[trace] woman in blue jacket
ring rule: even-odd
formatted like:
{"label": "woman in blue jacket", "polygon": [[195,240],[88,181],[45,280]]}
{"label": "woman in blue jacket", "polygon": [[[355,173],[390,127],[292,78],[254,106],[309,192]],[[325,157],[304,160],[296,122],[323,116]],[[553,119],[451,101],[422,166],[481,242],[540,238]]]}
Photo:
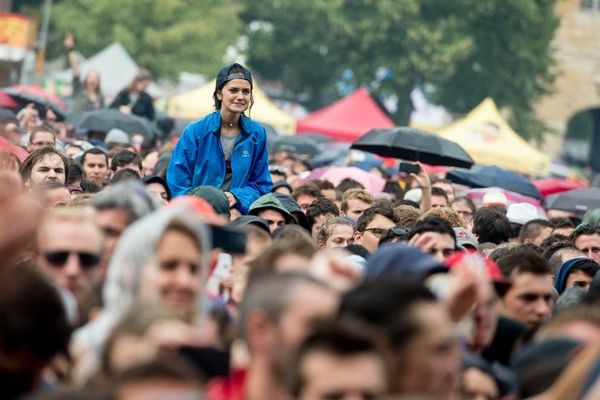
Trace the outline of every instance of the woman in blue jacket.
{"label": "woman in blue jacket", "polygon": [[265,129],[244,114],[253,105],[251,72],[243,66],[236,63],[223,68],[217,75],[215,91],[213,95],[216,111],[187,126],[174,149],[167,172],[167,181],[173,196],[184,195],[199,185],[210,185],[221,189],[229,199],[230,207],[236,207],[242,214],[246,214],[250,205],[259,197],[270,192],[272,184],[268,168],[268,154]]}

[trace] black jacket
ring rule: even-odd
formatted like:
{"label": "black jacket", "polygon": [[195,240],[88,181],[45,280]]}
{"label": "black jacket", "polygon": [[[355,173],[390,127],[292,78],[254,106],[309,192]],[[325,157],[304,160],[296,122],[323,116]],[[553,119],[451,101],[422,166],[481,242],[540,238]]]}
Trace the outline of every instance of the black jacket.
{"label": "black jacket", "polygon": [[146,92],[142,92],[135,103],[131,105],[131,101],[128,89],[122,89],[118,94],[110,106],[110,108],[115,108],[117,109],[121,106],[127,106],[131,107],[132,114],[139,116],[144,117],[151,121],[154,119],[155,113],[152,99]]}

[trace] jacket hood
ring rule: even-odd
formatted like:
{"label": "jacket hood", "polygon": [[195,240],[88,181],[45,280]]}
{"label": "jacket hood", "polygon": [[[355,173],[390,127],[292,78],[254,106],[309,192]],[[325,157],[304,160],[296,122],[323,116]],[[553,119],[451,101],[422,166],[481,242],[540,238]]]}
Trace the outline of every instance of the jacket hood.
{"label": "jacket hood", "polygon": [[590,261],[590,259],[586,258],[576,258],[567,261],[560,266],[555,275],[554,286],[559,295],[563,293],[566,287],[567,279],[573,268],[580,264],[580,263]]}
{"label": "jacket hood", "polygon": [[279,199],[274,194],[270,193],[260,197],[254,202],[250,206],[248,214],[253,215],[257,215],[261,210],[268,209],[275,209],[283,214],[287,224],[295,224],[296,222],[294,218],[291,213],[287,210]]}
{"label": "jacket hood", "polygon": [[189,226],[193,231],[197,232],[197,242],[205,258],[201,261],[202,271],[201,280],[205,281],[208,267],[208,261],[207,257],[211,248],[211,241],[210,230],[198,219],[180,207],[174,207],[159,210],[146,216],[130,226],[120,239],[114,253],[108,268],[103,293],[106,311],[121,316],[139,297],[141,292],[144,274],[148,273],[149,269],[157,268],[155,261],[158,244],[169,225],[175,221]]}

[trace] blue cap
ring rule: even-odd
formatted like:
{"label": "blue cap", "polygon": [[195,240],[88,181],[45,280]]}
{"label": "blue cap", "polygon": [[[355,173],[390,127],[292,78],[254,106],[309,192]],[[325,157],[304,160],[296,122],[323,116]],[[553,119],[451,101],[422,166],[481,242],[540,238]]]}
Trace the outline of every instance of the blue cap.
{"label": "blue cap", "polygon": [[416,247],[403,243],[389,243],[382,246],[368,258],[364,278],[366,280],[372,280],[380,278],[404,278],[416,281],[423,281],[432,273],[447,271],[447,268],[442,264],[438,262],[429,254]]}

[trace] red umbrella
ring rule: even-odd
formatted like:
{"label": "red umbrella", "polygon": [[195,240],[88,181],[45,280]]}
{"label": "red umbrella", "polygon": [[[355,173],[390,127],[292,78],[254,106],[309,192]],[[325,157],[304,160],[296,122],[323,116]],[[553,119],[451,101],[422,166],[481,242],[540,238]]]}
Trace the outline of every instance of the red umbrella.
{"label": "red umbrella", "polygon": [[20,162],[22,162],[26,159],[28,155],[27,151],[22,148],[12,144],[5,139],[4,137],[0,137],[0,151],[5,151],[13,155],[18,158]]}
{"label": "red umbrella", "polygon": [[532,182],[544,197],[554,194],[576,189],[584,188],[586,186],[582,183],[577,181],[565,179],[553,178],[547,178],[538,180]]}
{"label": "red umbrella", "polygon": [[14,98],[7,94],[3,92],[0,92],[0,107],[8,108],[11,109],[15,109],[15,110],[19,108],[19,104]]}
{"label": "red umbrella", "polygon": [[55,95],[48,92],[42,88],[38,86],[20,85],[15,85],[10,88],[16,92],[41,97],[57,105],[64,110],[66,110],[66,106],[64,102],[60,98]]}

